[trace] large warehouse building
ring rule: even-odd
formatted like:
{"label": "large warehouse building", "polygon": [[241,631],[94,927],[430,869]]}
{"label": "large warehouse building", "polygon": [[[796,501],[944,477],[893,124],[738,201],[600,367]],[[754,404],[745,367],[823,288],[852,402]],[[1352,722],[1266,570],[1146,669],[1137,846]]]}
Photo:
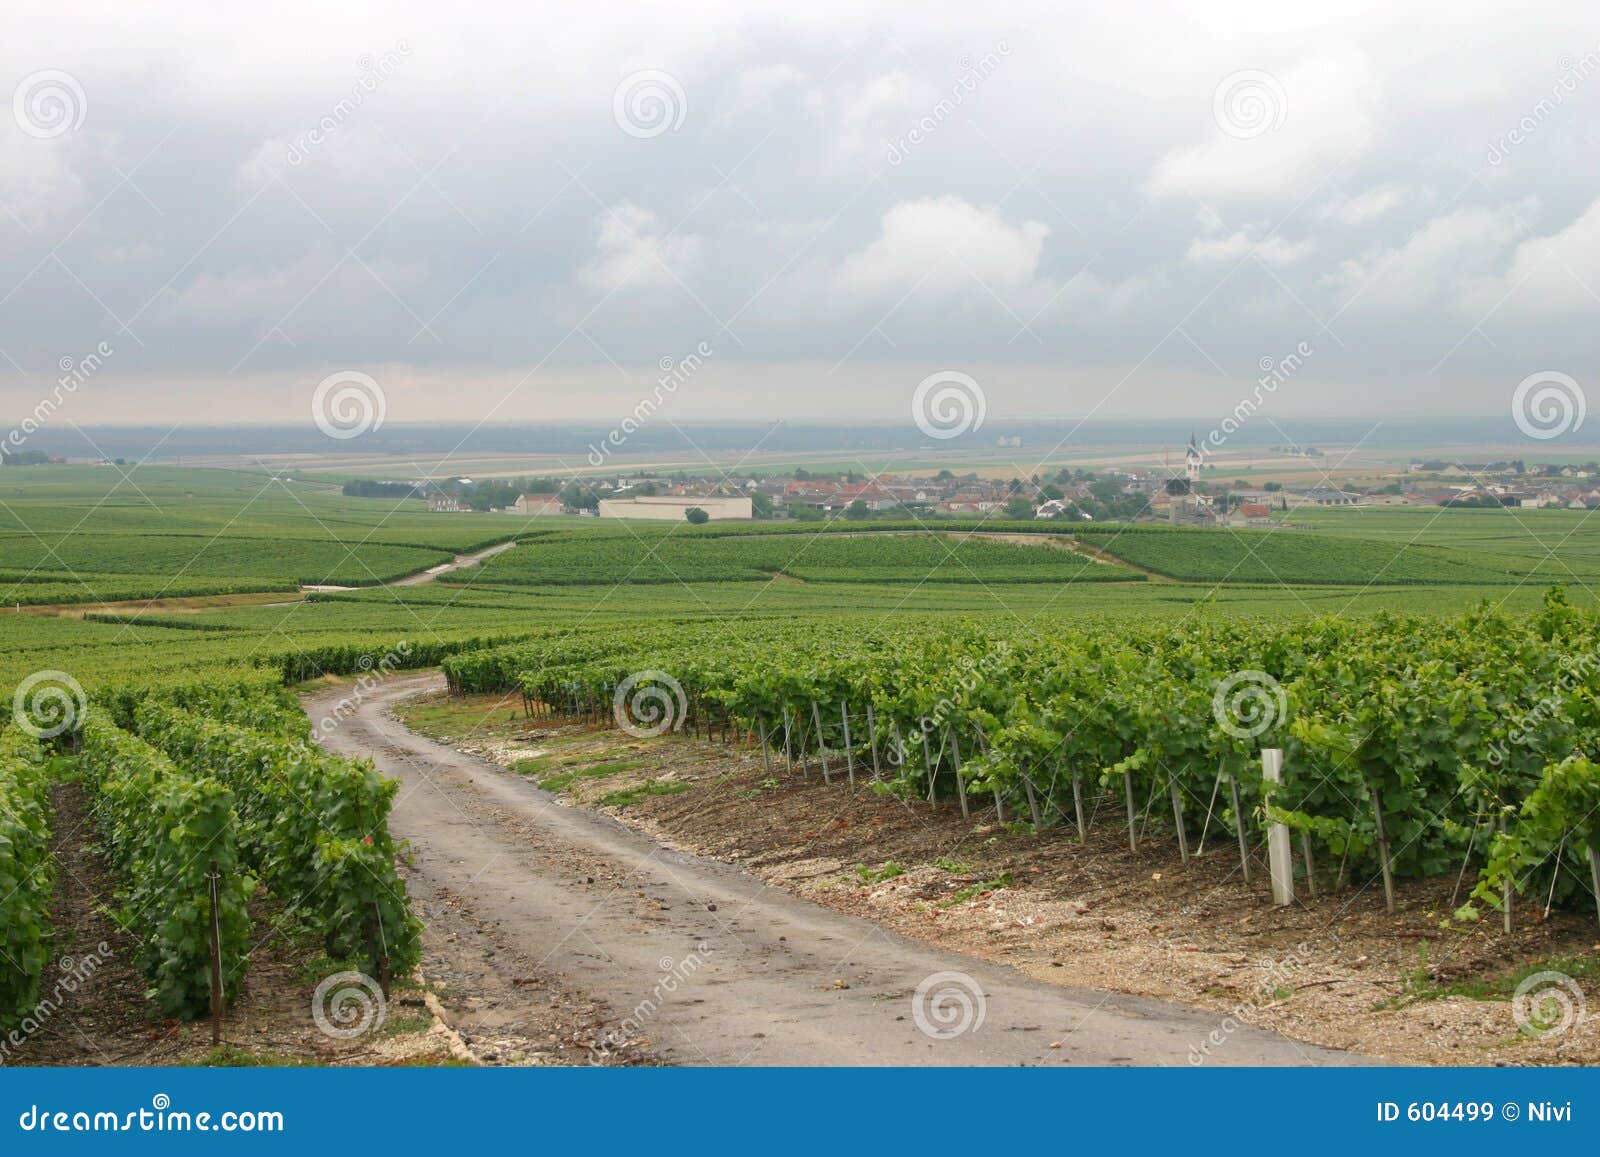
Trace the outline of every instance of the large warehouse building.
{"label": "large warehouse building", "polygon": [[600,501],[598,513],[601,518],[628,518],[673,521],[685,521],[688,509],[697,507],[705,511],[712,520],[749,520],[753,518],[753,501],[747,497],[704,497],[648,496],[630,499],[604,499]]}

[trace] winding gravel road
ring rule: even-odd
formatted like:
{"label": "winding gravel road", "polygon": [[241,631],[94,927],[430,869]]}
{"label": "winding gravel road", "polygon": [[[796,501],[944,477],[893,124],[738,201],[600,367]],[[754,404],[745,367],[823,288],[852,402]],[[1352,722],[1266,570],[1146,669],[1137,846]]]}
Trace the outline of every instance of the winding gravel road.
{"label": "winding gravel road", "polygon": [[[400,698],[442,688],[442,676],[428,674],[392,679],[368,697],[325,741],[332,751],[372,757],[381,771],[403,781],[390,826],[414,851],[413,887],[420,896],[444,896],[471,909],[477,925],[501,944],[452,942],[448,950],[517,976],[550,975],[603,1003],[612,1012],[607,1028],[647,1040],[667,1063],[694,1065],[1187,1065],[1191,1049],[1222,1024],[1220,1015],[1144,999],[1042,984],[1002,967],[911,941],[864,920],[827,910],[764,884],[733,866],[672,851],[606,816],[565,805],[506,769],[419,736],[389,715]],[[1207,1064],[1312,1065],[1364,1063],[1362,1059],[1240,1026]],[[335,689],[307,700],[313,718],[330,712],[343,694]],[[919,1008],[915,993],[931,977],[937,979]],[[444,966],[424,961],[425,974]]]}

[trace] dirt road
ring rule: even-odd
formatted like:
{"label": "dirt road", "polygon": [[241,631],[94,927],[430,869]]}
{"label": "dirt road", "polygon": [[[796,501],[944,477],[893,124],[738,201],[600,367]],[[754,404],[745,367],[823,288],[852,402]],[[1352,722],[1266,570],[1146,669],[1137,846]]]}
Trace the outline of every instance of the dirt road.
{"label": "dirt road", "polygon": [[476,552],[458,555],[450,562],[383,584],[387,586],[405,587],[423,585],[434,581],[441,575],[472,566],[506,551],[516,545],[516,541],[506,541]]}
{"label": "dirt road", "polygon": [[[1208,1064],[1360,1064],[1360,1059],[1241,1026],[1228,1033],[1219,1015],[1138,998],[1040,984],[1008,969],[918,944],[869,922],[827,910],[765,885],[734,867],[674,852],[600,814],[568,807],[511,772],[412,733],[387,712],[396,699],[441,687],[442,677],[429,674],[393,680],[363,702],[325,741],[336,752],[372,755],[381,771],[404,782],[390,822],[396,836],[410,841],[415,861],[409,884],[425,909],[438,902],[469,909],[473,920],[440,951],[517,978],[548,975],[604,1003],[608,1030],[648,1047],[667,1063],[733,1065],[875,1065],[1190,1064],[1191,1051],[1216,1030],[1226,1043],[1212,1047]],[[342,694],[335,689],[307,700],[314,718],[330,710]],[[428,975],[454,972],[452,960],[424,960]]]}

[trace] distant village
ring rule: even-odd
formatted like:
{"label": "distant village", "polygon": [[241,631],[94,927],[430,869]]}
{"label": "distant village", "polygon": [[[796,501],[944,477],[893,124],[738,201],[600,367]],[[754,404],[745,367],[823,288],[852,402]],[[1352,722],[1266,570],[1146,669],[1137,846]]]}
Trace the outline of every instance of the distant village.
{"label": "distant village", "polygon": [[793,471],[785,474],[724,475],[642,471],[577,481],[546,478],[476,480],[464,477],[434,482],[351,482],[344,493],[380,497],[423,497],[433,513],[488,511],[531,517],[595,517],[697,522],[763,519],[991,518],[1075,521],[1159,521],[1187,525],[1265,526],[1298,509],[1347,507],[1600,508],[1600,464],[1530,467],[1520,460],[1469,462],[1446,459],[1413,461],[1405,472],[1373,485],[1304,485],[1224,479],[1191,442],[1181,467],[1145,470],[1068,468],[1026,479],[995,480],[945,469],[932,474]]}

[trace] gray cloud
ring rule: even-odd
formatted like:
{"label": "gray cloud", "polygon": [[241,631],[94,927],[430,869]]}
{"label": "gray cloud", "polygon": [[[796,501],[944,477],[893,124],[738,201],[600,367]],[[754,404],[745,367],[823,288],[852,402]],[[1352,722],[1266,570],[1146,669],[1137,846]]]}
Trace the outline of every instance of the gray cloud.
{"label": "gray cloud", "polygon": [[[1065,12],[1054,5],[822,5],[803,12],[712,4],[692,19],[616,4],[440,12],[432,5],[289,6],[243,15],[172,3],[160,21],[111,6],[25,12],[0,52],[0,88],[58,69],[82,86],[82,126],[43,138],[0,116],[0,405],[27,411],[68,359],[110,342],[116,352],[74,400],[81,421],[282,420],[334,369],[360,368],[384,382],[396,420],[609,418],[654,380],[657,364],[709,341],[718,353],[672,403],[682,416],[900,418],[915,382],[945,366],[979,375],[997,413],[1205,416],[1230,409],[1259,364],[1311,341],[1319,353],[1273,401],[1283,414],[1502,412],[1512,385],[1536,369],[1589,372],[1600,289],[1600,194],[1589,179],[1600,144],[1600,19],[1576,2],[1542,8],[1538,25],[1464,14],[1453,4],[1283,10],[1268,4]],[[667,127],[618,127],[614,95],[623,78],[647,71],[669,75]],[[1229,119],[1218,86],[1240,75],[1267,127]]]}

